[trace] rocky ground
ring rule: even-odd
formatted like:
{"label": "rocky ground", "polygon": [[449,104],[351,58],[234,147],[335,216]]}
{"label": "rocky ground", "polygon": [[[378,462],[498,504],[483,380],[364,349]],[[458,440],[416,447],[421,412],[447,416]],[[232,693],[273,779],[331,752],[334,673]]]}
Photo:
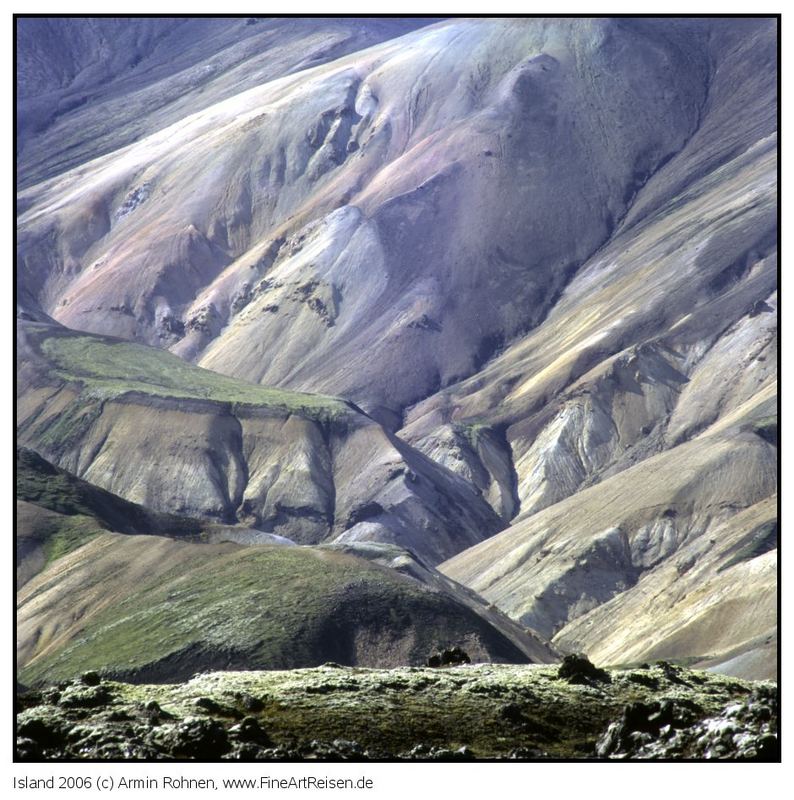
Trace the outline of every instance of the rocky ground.
{"label": "rocky ground", "polygon": [[138,685],[108,681],[93,672],[48,688],[25,692],[18,697],[17,754],[21,760],[63,759],[280,760],[667,759],[779,760],[777,685],[769,682],[753,683],[658,662],[620,670],[599,670],[584,658],[569,656],[559,666],[525,666],[484,664],[378,670],[326,664],[318,668],[286,671],[206,673],[180,685]]}

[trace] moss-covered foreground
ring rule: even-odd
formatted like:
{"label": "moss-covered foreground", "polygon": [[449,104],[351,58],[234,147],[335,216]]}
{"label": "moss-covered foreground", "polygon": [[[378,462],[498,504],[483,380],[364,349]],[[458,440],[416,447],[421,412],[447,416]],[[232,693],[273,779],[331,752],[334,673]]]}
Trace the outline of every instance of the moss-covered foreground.
{"label": "moss-covered foreground", "polygon": [[480,664],[443,669],[409,668],[378,670],[327,665],[320,668],[269,672],[224,672],[204,674],[180,685],[136,685],[101,681],[94,672],[75,682],[21,696],[18,718],[18,752],[22,758],[229,759],[410,759],[655,757],[694,758],[776,758],[777,692],[775,684],[755,684],[663,664],[631,670],[563,678],[558,667]]}

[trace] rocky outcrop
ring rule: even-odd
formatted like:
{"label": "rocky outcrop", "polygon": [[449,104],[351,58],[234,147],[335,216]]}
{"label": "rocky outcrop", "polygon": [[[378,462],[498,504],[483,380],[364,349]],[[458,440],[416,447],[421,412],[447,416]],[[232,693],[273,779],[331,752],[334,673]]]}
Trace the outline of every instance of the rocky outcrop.
{"label": "rocky outcrop", "polygon": [[729,759],[742,760],[779,761],[781,753],[777,735],[778,701],[776,692],[766,684],[753,689],[748,697],[725,706],[719,714],[699,720],[698,706],[689,699],[667,700],[650,704],[638,702],[627,706],[620,720],[611,724],[596,746],[598,756],[616,759],[677,759],[684,758],[704,760]]}

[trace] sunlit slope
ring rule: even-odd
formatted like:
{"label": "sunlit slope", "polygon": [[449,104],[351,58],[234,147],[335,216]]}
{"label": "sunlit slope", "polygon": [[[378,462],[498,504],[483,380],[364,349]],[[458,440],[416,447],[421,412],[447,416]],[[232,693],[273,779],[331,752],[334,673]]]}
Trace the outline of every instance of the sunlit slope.
{"label": "sunlit slope", "polygon": [[278,77],[315,66],[427,24],[433,20],[330,18],[321,19],[247,18],[100,18],[38,17],[17,20],[19,175],[21,185],[29,185],[126,145],[225,98]]}
{"label": "sunlit slope", "polygon": [[520,521],[486,543],[470,549],[442,565],[444,573],[470,586],[510,615],[554,640],[564,650],[584,650],[606,663],[630,663],[657,658],[719,662],[719,656],[762,649],[761,657],[747,671],[748,677],[769,677],[776,672],[776,650],[768,646],[777,634],[777,449],[764,438],[764,423],[747,421],[731,436],[703,434],[690,442],[647,460]]}
{"label": "sunlit slope", "polygon": [[19,587],[51,562],[82,545],[95,535],[112,530],[131,534],[136,533],[160,534],[174,537],[195,538],[212,527],[198,520],[159,513],[127,501],[52,465],[34,451],[18,447],[16,465],[16,489],[17,511],[16,542],[17,579]]}
{"label": "sunlit slope", "polygon": [[318,67],[269,81],[202,110],[140,141],[24,191],[20,233],[22,284],[63,324],[164,345],[213,369],[266,383],[347,396],[390,421],[405,405],[476,371],[498,346],[542,321],[575,271],[608,240],[651,175],[684,148],[699,124],[708,89],[707,22],[675,23],[664,28],[620,20],[455,20],[438,23]]}

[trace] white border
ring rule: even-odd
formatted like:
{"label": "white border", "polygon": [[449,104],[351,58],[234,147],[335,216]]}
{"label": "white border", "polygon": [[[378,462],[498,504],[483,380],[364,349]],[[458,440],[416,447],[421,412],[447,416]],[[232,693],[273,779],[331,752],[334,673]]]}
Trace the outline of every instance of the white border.
{"label": "white border", "polygon": [[[244,764],[16,765],[11,762],[11,666],[12,618],[7,609],[1,615],[0,641],[8,643],[0,659],[0,790],[7,789],[15,796],[38,797],[52,796],[54,792],[12,790],[12,776],[34,775],[151,776],[165,775],[214,776],[283,776],[320,775],[354,777],[366,775],[375,779],[376,791],[333,792],[342,796],[406,799],[436,797],[520,799],[527,798],[581,798],[585,800],[733,800],[750,800],[759,792],[770,799],[784,796],[784,785],[793,785],[794,741],[794,717],[789,711],[789,695],[794,691],[786,637],[781,636],[784,672],[784,765],[756,764],[415,764],[316,764]],[[733,2],[667,2],[662,9],[641,7],[635,2],[614,2],[602,5],[581,2],[550,4],[507,2],[493,8],[470,2],[430,4],[426,2],[377,3],[348,0],[331,4],[297,1],[277,8],[261,3],[227,4],[223,12],[274,15],[281,13],[326,14],[463,14],[564,14],[599,15],[650,13],[671,14],[782,13],[783,5],[780,0],[757,7]],[[7,67],[0,88],[8,121],[3,132],[3,166],[5,173],[1,203],[3,253],[8,259],[2,273],[4,301],[11,305],[12,243],[12,80],[12,13],[183,14],[218,13],[218,6],[203,1],[161,3],[144,0],[121,8],[102,2],[82,2],[77,9],[62,9],[53,2],[28,1],[4,13],[0,37]],[[12,485],[11,391],[2,394],[4,424],[0,430],[0,484],[7,489]],[[788,47],[788,19],[784,16],[782,25],[783,109],[782,131],[788,132],[794,101],[787,93],[794,50]],[[12,496],[7,496],[5,544],[10,559],[5,568],[0,605],[11,601],[10,566]],[[788,401],[793,347],[790,323],[783,326],[783,383]],[[0,349],[3,375],[12,376],[11,336]],[[264,791],[265,796],[296,797],[325,796],[324,791]],[[783,443],[783,476],[790,476],[791,438],[785,426]],[[783,197],[783,252],[789,254],[785,234],[789,229],[790,206]],[[791,625],[794,615],[789,593],[783,584],[784,619]],[[793,542],[783,544],[783,575],[789,575]],[[783,187],[794,186],[790,162],[783,153]],[[124,798],[167,796],[161,791],[126,791]],[[96,797],[96,791],[58,791],[57,797]],[[215,797],[263,796],[263,792],[237,792],[233,794],[215,793]]]}

